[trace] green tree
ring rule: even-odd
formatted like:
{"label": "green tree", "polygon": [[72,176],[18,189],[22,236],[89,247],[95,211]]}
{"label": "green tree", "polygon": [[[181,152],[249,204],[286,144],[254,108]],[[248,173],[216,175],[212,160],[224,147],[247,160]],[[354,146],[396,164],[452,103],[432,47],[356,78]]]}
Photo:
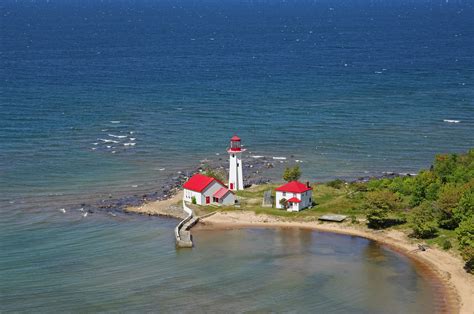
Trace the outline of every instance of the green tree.
{"label": "green tree", "polygon": [[457,236],[459,243],[461,249],[468,247],[473,247],[474,249],[474,216],[472,216],[467,219],[461,222],[459,226],[456,230]]}
{"label": "green tree", "polygon": [[302,173],[299,166],[297,165],[293,167],[286,167],[283,174],[283,179],[288,182],[298,180],[301,176]]}
{"label": "green tree", "polygon": [[465,191],[463,195],[459,201],[458,205],[453,211],[453,215],[455,220],[459,223],[464,220],[468,220],[469,218],[474,216],[474,187],[471,187],[469,190]]}
{"label": "green tree", "polygon": [[381,229],[385,227],[386,226],[387,212],[383,210],[374,208],[371,209],[370,208],[366,216],[367,220],[367,225],[369,228],[376,229]]}
{"label": "green tree", "polygon": [[391,211],[399,208],[400,202],[400,198],[394,193],[388,190],[377,191],[367,192],[365,196],[365,200],[367,208],[372,209],[377,209],[385,211]]}
{"label": "green tree", "polygon": [[470,216],[469,218],[461,222],[456,230],[457,236],[459,243],[461,254],[466,262],[465,269],[470,272],[474,272],[474,216]]}
{"label": "green tree", "polygon": [[414,207],[418,206],[426,200],[436,200],[438,191],[440,187],[440,184],[434,172],[430,171],[421,171],[415,178],[412,183],[412,197],[410,203],[411,206]]}
{"label": "green tree", "polygon": [[441,182],[445,183],[449,182],[452,177],[452,175],[455,171],[457,167],[457,158],[458,158],[456,154],[448,154],[446,155],[437,155],[435,159],[434,167],[434,171],[436,174],[441,180]]}
{"label": "green tree", "polygon": [[464,191],[463,188],[452,183],[448,183],[441,188],[436,204],[440,211],[441,216],[439,222],[440,227],[451,230],[454,230],[458,226],[459,222],[457,218],[454,213],[459,203]]}
{"label": "green tree", "polygon": [[394,213],[401,205],[399,197],[394,193],[388,190],[377,191],[367,192],[364,199],[364,203],[362,206],[367,212],[366,216],[367,220],[367,224],[369,228],[378,229],[384,228],[395,225],[400,224],[405,222],[405,217],[400,217],[400,213]]}
{"label": "green tree", "polygon": [[420,238],[431,238],[436,236],[438,232],[438,227],[437,218],[436,212],[429,202],[424,202],[419,206],[412,211],[412,215],[410,220],[410,224],[413,230],[413,236]]}

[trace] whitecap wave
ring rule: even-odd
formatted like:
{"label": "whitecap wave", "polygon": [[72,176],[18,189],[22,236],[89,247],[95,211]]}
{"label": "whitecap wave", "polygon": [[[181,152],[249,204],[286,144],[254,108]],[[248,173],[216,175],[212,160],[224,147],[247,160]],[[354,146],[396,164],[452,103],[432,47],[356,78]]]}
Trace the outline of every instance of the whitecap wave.
{"label": "whitecap wave", "polygon": [[274,160],[285,160],[288,158],[284,157],[273,157]]}
{"label": "whitecap wave", "polygon": [[124,135],[120,135],[108,134],[108,136],[116,138],[125,138],[128,136]]}
{"label": "whitecap wave", "polygon": [[251,158],[260,159],[258,158],[263,158],[266,156],[260,155],[252,155]]}
{"label": "whitecap wave", "polygon": [[134,146],[137,144],[135,143],[125,143],[122,145],[127,146]]}
{"label": "whitecap wave", "polygon": [[105,143],[119,143],[118,141],[109,139],[104,139],[100,138],[97,140],[99,140]]}
{"label": "whitecap wave", "polygon": [[460,123],[461,121],[459,120],[445,119],[444,118],[443,122],[450,123]]}
{"label": "whitecap wave", "polygon": [[113,120],[109,122],[113,124],[118,124],[122,122],[117,120]]}

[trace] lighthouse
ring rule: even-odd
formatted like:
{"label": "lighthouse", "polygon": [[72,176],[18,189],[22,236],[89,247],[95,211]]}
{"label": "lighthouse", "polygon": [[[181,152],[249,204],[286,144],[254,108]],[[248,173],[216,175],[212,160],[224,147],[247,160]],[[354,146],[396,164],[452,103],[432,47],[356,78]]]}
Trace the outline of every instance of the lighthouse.
{"label": "lighthouse", "polygon": [[244,188],[243,182],[242,159],[242,152],[246,151],[241,146],[241,140],[238,136],[234,135],[231,139],[230,144],[230,148],[227,150],[230,156],[229,163],[229,184],[228,186],[230,190],[243,190]]}

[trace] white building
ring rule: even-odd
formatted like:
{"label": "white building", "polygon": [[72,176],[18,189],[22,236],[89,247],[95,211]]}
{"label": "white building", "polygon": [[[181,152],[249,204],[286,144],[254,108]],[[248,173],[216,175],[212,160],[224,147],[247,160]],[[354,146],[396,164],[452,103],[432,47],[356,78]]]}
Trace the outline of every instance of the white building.
{"label": "white building", "polygon": [[308,183],[304,184],[298,181],[292,181],[288,183],[281,186],[276,189],[276,208],[283,209],[284,207],[281,203],[282,198],[287,201],[287,211],[293,212],[294,211],[299,211],[312,205],[312,189]]}
{"label": "white building", "polygon": [[183,200],[188,202],[192,202],[194,196],[197,205],[207,205],[211,204],[222,205],[235,205],[235,194],[227,188],[224,184],[217,179],[200,174],[196,174],[190,178],[183,186],[184,191]]}
{"label": "white building", "polygon": [[242,152],[246,151],[241,146],[241,139],[235,135],[231,138],[230,147],[228,151],[230,157],[229,162],[229,189],[234,191],[239,190],[243,190],[244,188],[243,182],[242,159]]}

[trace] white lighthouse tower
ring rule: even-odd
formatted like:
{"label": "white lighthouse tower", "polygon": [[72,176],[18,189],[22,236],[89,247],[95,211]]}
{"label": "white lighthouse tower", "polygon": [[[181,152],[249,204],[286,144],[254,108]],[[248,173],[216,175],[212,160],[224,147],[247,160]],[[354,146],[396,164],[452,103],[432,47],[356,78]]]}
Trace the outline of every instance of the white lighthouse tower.
{"label": "white lighthouse tower", "polygon": [[231,139],[230,146],[228,152],[230,156],[229,173],[229,186],[228,186],[230,190],[243,190],[244,188],[243,182],[242,159],[242,152],[246,151],[241,146],[241,140],[238,136],[234,135]]}

